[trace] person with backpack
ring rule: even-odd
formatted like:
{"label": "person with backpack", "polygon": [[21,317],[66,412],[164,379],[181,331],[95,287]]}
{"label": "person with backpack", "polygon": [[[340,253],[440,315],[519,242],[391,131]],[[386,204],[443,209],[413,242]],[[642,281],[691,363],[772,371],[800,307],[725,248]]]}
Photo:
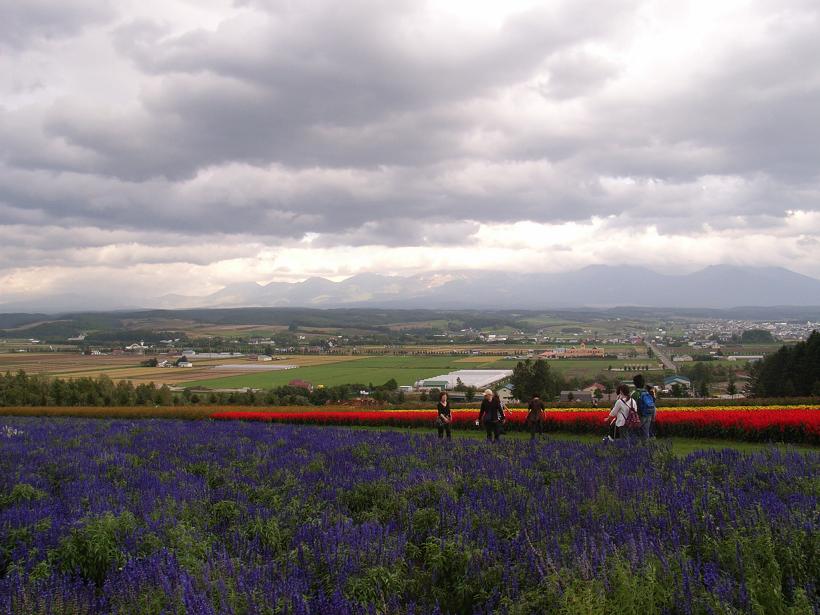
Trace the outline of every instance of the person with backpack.
{"label": "person with backpack", "polygon": [[[617,398],[615,403],[609,413],[603,420],[609,421],[609,434],[603,438],[604,442],[611,442],[621,437],[622,428],[628,425],[635,420],[636,406],[635,401],[630,397],[628,385],[619,385],[616,390]],[[634,416],[630,422],[630,415]]]}
{"label": "person with backpack", "polygon": [[486,389],[482,400],[478,419],[478,423],[484,425],[486,432],[488,441],[499,441],[501,432],[501,423],[503,420],[503,408],[499,396],[490,389]]}
{"label": "person with backpack", "polygon": [[536,439],[536,434],[542,433],[544,405],[538,394],[536,392],[532,397],[528,405],[528,414],[526,419],[526,423],[532,440]]}
{"label": "person with backpack", "polygon": [[633,378],[635,389],[631,397],[636,402],[641,423],[641,438],[646,439],[654,437],[652,427],[656,414],[656,408],[655,399],[650,391],[651,387],[647,387],[645,380],[642,374],[636,374]]}
{"label": "person with backpack", "polygon": [[442,391],[439,396],[439,401],[437,405],[437,414],[436,425],[439,439],[443,438],[445,431],[447,440],[451,440],[451,424],[452,418],[450,405],[448,396],[446,392]]}

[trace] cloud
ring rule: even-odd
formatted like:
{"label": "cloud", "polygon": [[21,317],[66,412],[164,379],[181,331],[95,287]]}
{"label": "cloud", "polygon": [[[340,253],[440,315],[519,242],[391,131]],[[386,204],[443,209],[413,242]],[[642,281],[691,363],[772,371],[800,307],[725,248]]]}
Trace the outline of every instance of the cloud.
{"label": "cloud", "polygon": [[74,0],[67,2],[60,0],[26,0],[22,2],[7,1],[0,4],[0,50],[4,47],[18,50],[42,40],[53,40],[76,35],[88,26],[109,21],[115,15],[108,0]]}
{"label": "cloud", "polygon": [[212,286],[235,277],[258,280],[327,274],[337,277],[362,271],[400,272],[460,268],[575,267],[596,262],[634,262],[636,256],[622,246],[625,229],[651,229],[654,249],[640,258],[659,266],[737,261],[778,264],[818,276],[811,233],[820,204],[820,78],[817,4],[806,0],[667,3],[655,0],[516,2],[488,7],[449,0],[333,3],[326,1],[91,2],[57,3],[38,0],[0,7],[0,31],[7,53],[0,61],[0,275],[32,280],[45,269],[62,272],[42,279],[73,280],[73,272],[154,272],[171,291],[193,268]]}

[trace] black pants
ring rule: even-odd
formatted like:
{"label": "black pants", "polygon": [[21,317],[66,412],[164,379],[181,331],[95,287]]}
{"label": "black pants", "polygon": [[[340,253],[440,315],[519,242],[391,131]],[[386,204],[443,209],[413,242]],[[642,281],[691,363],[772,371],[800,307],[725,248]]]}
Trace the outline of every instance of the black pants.
{"label": "black pants", "polygon": [[538,420],[536,421],[528,421],[527,425],[529,433],[530,433],[531,439],[535,439],[537,434],[542,434],[542,421]]}
{"label": "black pants", "polygon": [[488,441],[498,441],[500,437],[501,433],[501,424],[498,422],[486,422],[485,427]]}
{"label": "black pants", "polygon": [[448,440],[451,439],[451,427],[450,423],[438,422],[437,425],[438,437],[442,439],[446,431],[446,436]]}
{"label": "black pants", "polygon": [[620,437],[620,429],[616,424],[614,421],[613,422],[610,426],[609,434],[612,439],[619,439]]}

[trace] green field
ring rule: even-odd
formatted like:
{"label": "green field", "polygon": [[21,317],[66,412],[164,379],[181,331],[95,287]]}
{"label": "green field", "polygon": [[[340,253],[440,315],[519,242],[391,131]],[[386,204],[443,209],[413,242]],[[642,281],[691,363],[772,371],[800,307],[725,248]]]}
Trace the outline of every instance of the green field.
{"label": "green field", "polygon": [[[626,360],[590,359],[576,359],[554,360],[548,361],[550,370],[566,378],[577,377],[581,379],[591,379],[601,374],[611,379],[620,379],[625,378],[622,371],[608,371],[609,365],[615,370],[619,370],[626,366],[647,365],[654,367],[659,364],[656,359],[639,358]],[[483,368],[504,369],[513,369],[518,361],[501,359],[497,361],[482,365]],[[654,371],[652,373],[661,373],[662,370]]]}
{"label": "green field", "polygon": [[[435,376],[458,369],[477,369],[488,366],[484,364],[460,364],[455,362],[461,357],[403,357],[387,356],[351,360],[276,372],[254,373],[191,382],[182,385],[213,388],[270,388],[284,385],[295,379],[305,380],[315,385],[331,386],[354,383],[381,385],[393,378],[401,385],[412,385],[418,380]],[[493,362],[490,357],[488,364]]]}
{"label": "green field", "polygon": [[[416,381],[460,369],[513,369],[519,361],[488,357],[482,362],[469,362],[461,361],[464,357],[456,356],[428,357],[387,356],[364,358],[276,372],[250,373],[189,382],[181,386],[216,388],[252,388],[265,389],[284,385],[295,379],[305,380],[315,385],[331,386],[354,383],[381,385],[393,377],[400,385],[413,385]],[[607,375],[611,378],[623,378],[623,371],[607,372],[608,367],[619,368],[637,363],[655,365],[655,360],[574,360],[549,361],[550,368],[564,377],[594,378],[599,374]]]}

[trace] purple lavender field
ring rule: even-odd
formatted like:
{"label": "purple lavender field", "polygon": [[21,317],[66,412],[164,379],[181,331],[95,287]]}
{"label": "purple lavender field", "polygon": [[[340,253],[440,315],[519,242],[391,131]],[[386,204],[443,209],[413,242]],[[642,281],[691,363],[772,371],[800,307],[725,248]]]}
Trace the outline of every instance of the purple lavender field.
{"label": "purple lavender field", "polygon": [[116,421],[53,419],[4,419],[0,425],[0,613],[240,614],[429,613],[817,613],[820,608],[820,454],[770,451],[763,453],[705,452],[676,459],[666,447],[510,441],[494,446],[476,441],[441,442],[435,436],[233,422]]}

